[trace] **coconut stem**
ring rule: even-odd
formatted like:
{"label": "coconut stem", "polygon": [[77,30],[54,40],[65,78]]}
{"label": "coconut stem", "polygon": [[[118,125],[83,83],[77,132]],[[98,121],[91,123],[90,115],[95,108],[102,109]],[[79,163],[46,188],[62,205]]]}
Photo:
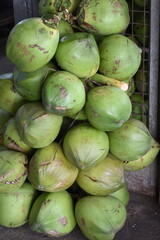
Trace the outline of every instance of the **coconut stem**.
{"label": "coconut stem", "polygon": [[53,28],[57,28],[59,24],[61,18],[57,15],[56,15],[49,14],[45,15],[42,17],[43,23],[49,27]]}
{"label": "coconut stem", "polygon": [[100,74],[97,73],[91,77],[90,80],[96,83],[105,84],[106,84],[110,86],[114,86],[119,88],[124,91],[128,90],[128,84],[118,80],[110,78]]}

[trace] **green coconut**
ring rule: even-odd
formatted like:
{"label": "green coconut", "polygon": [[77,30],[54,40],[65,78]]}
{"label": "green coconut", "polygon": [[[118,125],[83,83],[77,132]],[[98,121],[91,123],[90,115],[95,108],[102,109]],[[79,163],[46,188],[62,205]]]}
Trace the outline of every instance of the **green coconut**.
{"label": "green coconut", "polygon": [[96,165],[104,159],[108,153],[109,149],[109,145],[108,136],[105,132],[97,129],[91,126],[90,124],[86,123],[81,123],[71,128],[67,133],[64,138],[63,145],[63,149],[64,153],[68,160],[80,169],[88,169]]}
{"label": "green coconut", "polygon": [[92,196],[88,196],[81,198],[77,203],[75,209],[75,215],[77,223],[81,230],[84,235],[90,240],[96,239],[99,240],[110,240],[114,239],[116,233],[123,227],[125,223],[127,218],[127,214],[126,209],[124,205],[120,200],[115,198],[111,196],[104,197]]}
{"label": "green coconut", "polygon": [[100,73],[111,78],[113,78],[119,80],[124,80],[133,77],[137,71],[140,65],[141,61],[141,56],[142,50],[136,45],[137,44],[125,36],[119,34],[115,34],[115,35],[108,36],[106,37],[100,42],[99,47],[100,61],[100,65],[99,69]]}
{"label": "green coconut", "polygon": [[93,75],[98,71],[100,58],[99,57],[99,53],[98,48],[96,42],[94,38],[91,34],[83,32],[78,32],[76,33],[70,34],[65,36],[61,38],[55,55],[55,58],[57,62],[62,69],[70,72],[76,75],[77,77],[82,78],[87,78]]}
{"label": "green coconut", "polygon": [[37,17],[29,18],[21,21],[14,26],[9,35],[6,46],[6,55],[8,59],[12,62],[19,71],[26,72],[31,72],[35,71],[43,66],[49,62],[53,57],[56,51],[58,45],[59,39],[59,31],[54,27],[58,21],[57,17],[52,16],[48,20]]}
{"label": "green coconut", "polygon": [[0,145],[4,144],[3,143],[3,131],[4,127],[7,122],[11,117],[10,113],[9,113],[2,109],[0,109]]}
{"label": "green coconut", "polygon": [[152,163],[155,159],[159,152],[160,148],[160,144],[155,140],[155,141],[152,147],[145,155],[134,161],[124,161],[124,170],[127,171],[137,171],[143,169]]}
{"label": "green coconut", "polygon": [[50,193],[43,193],[38,197],[34,203],[30,213],[29,220],[29,225],[32,229],[33,230],[39,233],[42,233],[49,236],[56,237],[64,236],[71,232],[74,228],[76,224],[75,218],[74,216],[74,212],[72,199],[70,195],[67,191],[60,191],[62,192]]}
{"label": "green coconut", "polygon": [[113,1],[107,0],[82,0],[79,6],[77,14],[78,25],[86,31],[96,35],[108,35],[120,33],[124,32],[127,27],[128,27],[130,20],[128,5],[126,1],[124,0]]}
{"label": "green coconut", "polygon": [[30,153],[32,152],[32,148],[23,142],[23,141],[20,137],[17,131],[15,118],[11,118],[6,124],[4,130],[3,137],[4,135],[4,145],[9,149],[26,153]]}
{"label": "green coconut", "polygon": [[64,37],[66,35],[75,33],[74,32],[72,26],[66,21],[64,20],[60,20],[58,27],[59,33],[60,38]]}
{"label": "green coconut", "polygon": [[88,120],[92,126],[93,125],[96,128],[103,131],[112,131],[121,126],[124,122],[128,120],[131,114],[132,108],[131,102],[129,96],[122,90],[116,87],[110,86],[99,86],[101,87],[96,87],[90,90],[87,95],[87,98],[85,106],[85,110]]}
{"label": "green coconut", "polygon": [[15,117],[16,121],[16,125],[18,133],[24,142],[28,145],[33,148],[42,148],[47,146],[52,143],[57,136],[59,132],[62,122],[62,117],[51,113],[47,113],[44,109],[41,103],[42,102],[28,102],[19,108],[17,112]]}
{"label": "green coconut", "polygon": [[124,177],[123,162],[122,162],[114,157],[110,154],[108,154],[106,158],[98,164],[89,169],[85,170],[80,170],[78,176],[76,180],[79,186],[86,192],[90,194],[100,196],[104,196],[113,192],[114,192],[119,189],[123,186],[125,182]]}
{"label": "green coconut", "polygon": [[154,140],[145,124],[139,120],[131,118],[129,120],[124,123],[121,127],[113,131],[108,133],[110,145],[110,151],[114,156],[123,161],[133,161],[138,159],[144,156],[152,147],[154,143]]}
{"label": "green coconut", "polygon": [[15,89],[13,80],[9,78],[3,78],[4,75],[3,75],[1,76],[0,77],[0,108],[4,110],[13,115],[14,115],[19,107],[25,103],[25,102],[24,98],[19,95],[19,94]]}
{"label": "green coconut", "polygon": [[125,183],[125,185],[123,187],[116,191],[110,194],[110,196],[112,196],[118,199],[126,206],[128,204],[130,197],[129,191],[128,190],[127,183]]}
{"label": "green coconut", "polygon": [[0,213],[1,211],[0,218],[0,225],[4,226],[5,227],[12,228],[21,226],[27,222],[29,217],[29,213],[34,201],[35,200],[37,196],[37,192],[29,183],[25,182],[19,189],[13,191],[8,193],[9,192],[0,193]]}
{"label": "green coconut", "polygon": [[41,100],[42,92],[42,87],[47,76],[53,72],[49,69],[55,69],[55,65],[51,62],[48,63],[36,71],[27,73],[28,72],[22,72],[16,69],[14,69],[13,75],[14,81],[14,85],[17,92],[25,99],[29,101],[36,101]]}
{"label": "green coconut", "polygon": [[0,151],[0,192],[11,192],[20,188],[25,181],[27,176],[28,171],[27,168],[28,160],[25,154],[23,153],[11,150],[3,150],[5,151]]}
{"label": "green coconut", "polygon": [[29,163],[29,169],[28,178],[31,183],[35,189],[37,189],[41,191],[52,192],[62,191],[65,190],[71,186],[74,182],[75,181],[78,174],[78,170],[74,165],[70,163],[64,155],[62,150],[59,144],[55,142],[53,142],[53,143],[46,147],[41,149],[38,149],[32,157]]}
{"label": "green coconut", "polygon": [[69,72],[65,71],[58,71],[48,76],[43,87],[42,92],[42,97],[43,105],[46,111],[51,112],[51,113],[63,116],[70,116],[74,115],[80,111],[83,107],[85,103],[85,89],[83,84],[82,81],[73,74]]}

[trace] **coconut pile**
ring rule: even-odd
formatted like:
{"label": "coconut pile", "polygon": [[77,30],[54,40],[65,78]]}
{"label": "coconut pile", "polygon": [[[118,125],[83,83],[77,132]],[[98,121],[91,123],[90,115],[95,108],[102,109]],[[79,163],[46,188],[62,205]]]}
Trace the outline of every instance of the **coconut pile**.
{"label": "coconut pile", "polygon": [[[145,102],[140,93],[148,90],[142,83],[142,75],[139,71],[142,67],[142,51],[141,44],[149,44],[142,39],[132,39],[125,34],[129,28],[130,20],[129,1],[121,0],[74,0],[70,1],[40,0],[38,7],[40,16],[23,20],[14,26],[9,35],[6,47],[6,56],[14,65],[14,72],[0,75],[0,214],[0,225],[10,228],[19,227],[27,222],[33,231],[54,237],[65,236],[73,231],[76,225],[88,240],[112,240],[117,232],[124,226],[127,218],[126,206],[129,201],[129,194],[125,177],[125,171],[138,171],[152,163],[158,154],[160,145],[151,135],[147,127],[147,119],[143,116],[139,105]],[[135,3],[139,8],[147,6],[147,1],[136,0]],[[134,31],[140,34],[144,29],[136,27]],[[139,89],[139,94],[135,94],[135,88]],[[133,106],[133,102],[138,103],[138,107]],[[137,87],[134,81],[135,76],[137,80]]]}

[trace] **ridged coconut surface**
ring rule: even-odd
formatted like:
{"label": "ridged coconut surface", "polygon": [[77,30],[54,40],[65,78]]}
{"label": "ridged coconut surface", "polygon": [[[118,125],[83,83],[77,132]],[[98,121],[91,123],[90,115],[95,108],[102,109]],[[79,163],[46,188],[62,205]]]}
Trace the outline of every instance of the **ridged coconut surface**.
{"label": "ridged coconut surface", "polygon": [[114,34],[116,35],[111,35],[106,37],[101,41],[99,45],[100,59],[100,65],[99,70],[103,75],[119,80],[125,80],[132,77],[137,71],[140,65],[141,61],[141,56],[142,50],[137,46],[135,42],[124,36],[119,34]]}
{"label": "ridged coconut surface", "polygon": [[96,35],[109,35],[119,33],[121,33],[128,27],[130,19],[128,6],[126,1],[124,0],[82,0],[79,6],[77,14],[78,22],[80,26],[81,27],[86,31]]}
{"label": "ridged coconut surface", "polygon": [[77,203],[75,209],[75,214],[76,220],[83,234],[90,240],[96,239],[99,240],[110,240],[114,239],[116,232],[117,232],[122,228],[125,223],[127,216],[126,209],[122,202],[118,199],[115,198],[111,196],[100,197],[94,196],[88,196],[80,199]]}

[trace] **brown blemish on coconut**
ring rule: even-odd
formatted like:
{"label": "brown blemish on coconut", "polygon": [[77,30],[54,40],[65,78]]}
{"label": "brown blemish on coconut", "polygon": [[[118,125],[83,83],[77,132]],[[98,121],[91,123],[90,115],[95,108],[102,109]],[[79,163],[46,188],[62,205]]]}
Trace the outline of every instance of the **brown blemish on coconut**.
{"label": "brown blemish on coconut", "polygon": [[83,227],[84,225],[85,227],[86,223],[84,217],[83,219],[82,217],[80,221]]}
{"label": "brown blemish on coconut", "polygon": [[121,60],[115,60],[115,64],[118,65],[120,64]]}
{"label": "brown blemish on coconut", "polygon": [[89,24],[85,22],[83,22],[82,25],[89,29],[97,31],[96,30],[94,27]]}
{"label": "brown blemish on coconut", "polygon": [[[48,53],[50,51],[48,51],[43,47],[39,46],[41,45],[35,44],[29,44],[29,47],[32,48],[36,48],[41,51],[43,51],[44,54]],[[44,50],[45,50],[45,51],[44,52]]]}
{"label": "brown blemish on coconut", "polygon": [[49,31],[50,36],[51,35],[54,35],[54,32],[53,31]]}
{"label": "brown blemish on coconut", "polygon": [[22,175],[18,178],[11,181],[5,181],[5,184],[10,185],[10,184],[14,184],[18,183],[21,179],[22,177],[27,175],[27,168]]}
{"label": "brown blemish on coconut", "polygon": [[68,223],[68,221],[65,215],[64,217],[63,217],[59,219],[58,220],[58,221],[61,225],[66,226]]}
{"label": "brown blemish on coconut", "polygon": [[51,199],[49,199],[45,201],[44,204],[45,205],[46,205],[51,202]]}
{"label": "brown blemish on coconut", "polygon": [[61,86],[60,89],[60,97],[62,98],[66,98],[68,95],[67,89],[65,87]]}
{"label": "brown blemish on coconut", "polygon": [[84,175],[84,176],[89,178],[90,180],[94,182],[98,182],[98,181],[95,177],[91,177],[87,175]]}
{"label": "brown blemish on coconut", "polygon": [[46,166],[50,164],[52,162],[45,162],[38,165],[41,167]]}
{"label": "brown blemish on coconut", "polygon": [[45,28],[40,28],[39,31],[41,33],[43,33],[45,30]]}
{"label": "brown blemish on coconut", "polygon": [[91,110],[92,114],[93,112],[94,117],[98,117],[100,115],[91,107],[90,106]]}
{"label": "brown blemish on coconut", "polygon": [[122,7],[122,3],[118,1],[117,1],[113,3],[114,7],[117,8],[121,8]]}
{"label": "brown blemish on coconut", "polygon": [[30,55],[30,53],[25,45],[20,42],[18,42],[17,41],[16,46],[20,51],[21,53],[22,51],[23,55]]}
{"label": "brown blemish on coconut", "polygon": [[42,53],[46,54],[50,51],[45,51]]}
{"label": "brown blemish on coconut", "polygon": [[117,71],[117,67],[115,66],[113,66],[112,71],[112,73],[115,73]]}
{"label": "brown blemish on coconut", "polygon": [[71,65],[73,65],[73,63],[69,61],[66,61]]}
{"label": "brown blemish on coconut", "polygon": [[33,62],[32,61],[35,57],[35,55],[33,55],[29,58],[29,62]]}
{"label": "brown blemish on coconut", "polygon": [[94,17],[92,17],[95,22],[97,19],[95,15],[92,16]]}
{"label": "brown blemish on coconut", "polygon": [[19,146],[12,138],[9,137],[7,138],[9,142],[10,141],[8,145],[9,148],[12,148],[20,151],[25,152],[24,149]]}
{"label": "brown blemish on coconut", "polygon": [[[3,173],[2,177],[1,175],[0,178],[0,182],[3,182],[5,178],[10,174],[8,173]],[[1,157],[1,159],[2,159],[2,158]]]}

